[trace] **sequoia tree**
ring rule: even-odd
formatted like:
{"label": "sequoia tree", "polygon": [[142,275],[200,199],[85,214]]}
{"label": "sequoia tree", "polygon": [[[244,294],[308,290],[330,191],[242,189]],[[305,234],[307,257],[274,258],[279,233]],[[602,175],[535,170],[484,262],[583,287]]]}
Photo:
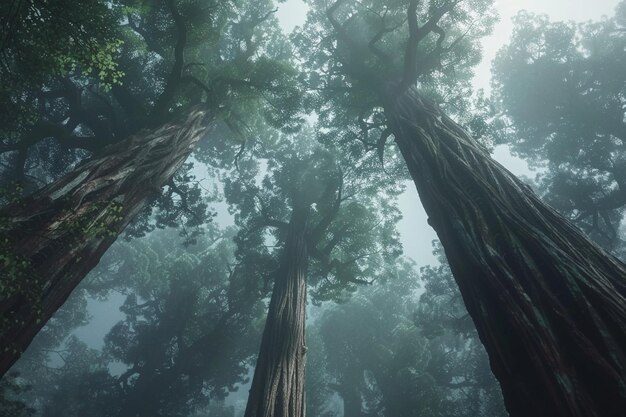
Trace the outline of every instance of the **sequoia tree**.
{"label": "sequoia tree", "polygon": [[[626,407],[626,266],[588,239],[582,232],[542,201],[528,187],[490,157],[489,152],[438,105],[462,107],[468,72],[481,56],[474,39],[488,32],[491,0],[467,2],[456,0],[398,2],[390,5],[376,1],[337,1],[329,7],[322,1],[315,1],[308,26],[299,36],[311,68],[310,83],[319,93],[322,120],[337,130],[337,120],[361,129],[360,141],[382,152],[387,138],[392,135],[413,180],[433,228],[437,232],[468,311],[489,354],[491,369],[500,382],[507,409],[512,416],[620,416]],[[381,138],[374,142],[368,138],[377,131]]]}
{"label": "sequoia tree", "polygon": [[[210,159],[216,153],[244,146],[248,127],[264,123],[293,129],[299,100],[293,84],[295,72],[289,65],[289,53],[268,2],[235,1],[222,4],[167,0],[146,8],[132,3],[120,8],[118,1],[85,11],[96,22],[100,13],[126,12],[102,17],[107,23],[103,42],[109,46],[106,67],[115,69],[116,79],[103,80],[85,63],[61,50],[59,59],[67,64],[17,85],[7,101],[29,109],[28,124],[2,126],[0,151],[4,169],[3,200],[15,193],[15,201],[0,210],[0,278],[2,282],[0,336],[0,373],[5,373],[35,335],[136,214],[143,210],[144,218],[136,229],[139,235],[152,228],[150,215],[154,207],[164,210],[161,225],[174,225],[185,217],[197,225],[207,220],[206,207],[188,191],[194,186],[174,181],[174,176],[210,127],[218,139],[203,147],[197,159]],[[18,39],[8,38],[6,49],[14,59],[2,70],[16,77],[34,55]],[[39,16],[44,27],[73,22],[58,19],[63,13],[47,2],[39,5],[29,2],[24,14]],[[25,184],[31,193],[37,182],[48,185],[20,200],[19,196]],[[84,41],[75,24],[64,40]],[[153,198],[165,184],[168,190],[161,198]],[[267,41],[273,46],[258,52]],[[118,22],[114,30],[110,30],[110,22]]]}
{"label": "sequoia tree", "polygon": [[392,202],[397,187],[391,186],[387,193],[378,193],[376,185],[389,183],[389,177],[377,179],[374,174],[377,170],[372,157],[351,168],[334,153],[315,144],[310,134],[303,133],[294,139],[283,137],[271,152],[273,157],[267,164],[268,171],[260,187],[254,184],[253,169],[245,169],[247,179],[238,176],[227,184],[226,192],[228,200],[239,205],[238,221],[243,227],[239,235],[240,246],[263,245],[268,239],[266,228],[274,229],[273,237],[280,248],[275,269],[264,278],[273,280],[273,288],[259,353],[245,413],[245,417],[301,417],[305,415],[304,384],[306,354],[305,327],[305,315],[307,300],[307,286],[314,287],[314,300],[343,297],[359,283],[367,283],[366,279],[375,279],[385,265],[400,252],[395,226],[398,216]]}

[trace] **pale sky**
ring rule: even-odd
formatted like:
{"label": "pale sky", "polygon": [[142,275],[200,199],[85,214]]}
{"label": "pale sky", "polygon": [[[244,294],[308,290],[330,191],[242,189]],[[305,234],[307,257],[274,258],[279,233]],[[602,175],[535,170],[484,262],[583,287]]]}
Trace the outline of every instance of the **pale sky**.
{"label": "pale sky", "polygon": [[[511,17],[521,10],[525,10],[538,14],[547,14],[552,21],[566,20],[583,21],[600,19],[604,16],[612,16],[619,0],[499,0],[496,4],[500,18],[494,29],[493,34],[483,40],[484,59],[476,69],[474,86],[489,91],[491,75],[490,74],[491,62],[498,50],[508,42],[513,28]],[[423,209],[413,185],[409,184],[406,191],[400,198],[399,205],[403,215],[399,227],[405,254],[415,260],[419,266],[436,263],[431,251],[431,241],[436,238],[435,232],[426,222],[427,217]],[[300,0],[288,0],[278,6],[277,15],[284,30],[289,33],[296,26],[303,25],[308,7]],[[516,175],[534,176],[523,160],[511,156],[506,146],[498,146],[492,156]]]}

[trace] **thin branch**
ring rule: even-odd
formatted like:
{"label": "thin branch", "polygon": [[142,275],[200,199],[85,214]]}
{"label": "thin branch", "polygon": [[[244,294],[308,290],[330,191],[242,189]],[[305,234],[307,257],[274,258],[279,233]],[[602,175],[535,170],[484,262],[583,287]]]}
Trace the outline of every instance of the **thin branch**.
{"label": "thin branch", "polygon": [[388,127],[387,126],[382,132],[380,137],[377,142],[376,147],[380,162],[382,167],[384,171],[385,170],[384,165],[384,153],[385,147],[388,139],[392,134],[392,130]]}
{"label": "thin branch", "polygon": [[385,34],[390,33],[396,30],[402,26],[405,22],[402,22],[398,25],[387,28],[384,23],[386,12],[385,15],[381,17],[382,22],[381,23],[382,28],[379,31],[370,41],[368,44],[368,47],[373,54],[378,57],[381,61],[386,62],[390,61],[390,56],[386,53],[376,47],[376,43],[380,41]]}
{"label": "thin branch", "polygon": [[197,78],[191,75],[185,75],[181,77],[181,81],[185,82],[189,82],[195,84],[196,86],[200,88],[208,95],[212,94],[213,92],[206,84]]}
{"label": "thin branch", "polygon": [[[439,33],[440,29],[438,25],[441,19],[457,5],[464,0],[458,0],[447,2],[432,11],[429,19],[423,26],[419,27],[417,20],[417,7],[420,0],[411,0],[407,12],[407,18],[409,26],[409,37],[406,48],[404,66],[404,74],[402,82],[402,86],[405,88],[415,83],[419,75],[418,71],[417,52],[419,43],[432,32]],[[443,42],[441,35],[439,41]]]}

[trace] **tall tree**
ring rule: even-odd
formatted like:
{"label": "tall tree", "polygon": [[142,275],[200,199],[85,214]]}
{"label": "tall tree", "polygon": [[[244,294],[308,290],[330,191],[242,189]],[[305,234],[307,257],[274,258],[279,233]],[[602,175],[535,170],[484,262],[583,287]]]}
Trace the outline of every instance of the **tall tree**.
{"label": "tall tree", "polygon": [[[216,154],[221,149],[245,145],[246,126],[258,126],[263,123],[293,129],[299,99],[294,88],[295,72],[289,65],[290,52],[278,28],[269,2],[229,2],[231,8],[221,3],[168,0],[141,6],[142,2],[121,2],[126,15],[119,20],[116,32],[124,41],[117,67],[124,73],[122,86],[114,83],[106,88],[73,60],[61,77],[49,77],[39,90],[26,89],[13,92],[16,96],[29,98],[31,107],[39,109],[31,126],[9,128],[0,151],[16,157],[8,170],[35,176],[37,170],[25,169],[30,154],[34,156],[44,181],[56,180],[25,198],[8,205],[0,211],[1,251],[0,276],[4,289],[0,301],[0,343],[4,348],[0,355],[0,374],[7,370],[46,322],[131,220],[143,210],[146,220],[155,206],[174,212],[170,224],[182,214],[198,225],[207,219],[203,205],[192,206],[188,185],[182,186],[173,179],[198,142],[212,125],[214,135],[224,137],[226,143],[205,145],[202,150]],[[159,204],[153,196],[166,184],[166,203]],[[70,148],[68,159],[54,157],[59,147],[67,154]],[[87,162],[84,150],[92,152],[94,156]],[[19,58],[23,49],[16,47],[13,54]],[[54,7],[47,3],[36,7]]]}
{"label": "tall tree", "polygon": [[[312,85],[319,90],[322,114],[330,124],[339,120],[362,129],[361,141],[382,149],[388,136],[393,135],[434,229],[439,237],[467,308],[490,357],[491,368],[501,384],[507,409],[512,416],[548,415],[561,416],[619,416],[626,405],[626,267],[589,240],[581,231],[540,200],[532,190],[491,158],[486,150],[436,103],[454,105],[446,99],[446,92],[463,96],[468,74],[479,58],[479,47],[473,40],[489,31],[492,1],[418,0],[388,4],[379,2],[338,0],[329,7],[324,1],[313,1],[314,10],[300,40],[310,64]],[[382,133],[376,144],[365,136],[377,131]],[[394,55],[388,51],[405,51]]]}
{"label": "tall tree", "polygon": [[547,163],[547,170],[542,173],[539,186],[550,204],[573,221],[601,245],[609,249],[620,250],[619,230],[626,205],[626,123],[624,119],[624,97],[626,93],[626,75],[623,70],[626,65],[626,34],[620,31],[619,16],[599,22],[580,24],[551,22],[544,16],[522,13],[515,18],[515,28],[509,45],[501,49],[494,63],[494,77],[497,100],[512,129],[505,137],[512,146],[513,151],[533,163]]}
{"label": "tall tree", "polygon": [[[352,168],[347,168],[330,150],[326,150],[315,144],[310,134],[301,134],[296,141],[284,137],[271,152],[273,158],[267,162],[268,172],[259,188],[253,181],[254,177],[229,183],[226,189],[230,202],[239,201],[240,210],[238,220],[244,226],[240,234],[242,246],[252,240],[258,244],[267,240],[265,229],[270,227],[275,229],[274,239],[280,248],[275,271],[271,274],[274,282],[267,318],[245,414],[246,417],[305,416],[304,390],[306,353],[305,328],[306,294],[308,285],[315,287],[314,295],[318,300],[339,297],[359,283],[366,283],[365,277],[374,277],[385,263],[397,256],[399,248],[394,227],[398,215],[391,201],[381,201],[384,197],[393,198],[394,188],[380,196],[374,195],[375,184],[389,183],[388,177],[377,180],[370,169],[373,161],[365,161]],[[250,175],[252,169],[246,169],[245,174]]]}

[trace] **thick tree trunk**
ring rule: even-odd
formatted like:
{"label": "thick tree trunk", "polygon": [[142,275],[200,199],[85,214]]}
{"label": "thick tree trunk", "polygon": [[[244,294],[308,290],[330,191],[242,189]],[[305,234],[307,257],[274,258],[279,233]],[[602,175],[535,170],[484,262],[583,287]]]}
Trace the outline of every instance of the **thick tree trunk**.
{"label": "thick tree trunk", "polygon": [[293,211],[289,226],[280,270],[276,278],[270,303],[259,354],[244,417],[305,417],[304,383],[305,377],[305,357],[306,353],[305,336],[306,275],[308,260],[307,241],[308,209],[300,208]]}
{"label": "thick tree trunk", "polygon": [[119,234],[143,206],[147,198],[158,191],[174,174],[189,156],[195,144],[205,133],[211,118],[205,110],[196,107],[183,119],[176,123],[168,124],[156,130],[137,134],[126,141],[107,147],[102,154],[24,200],[4,208],[0,214],[0,375],[5,373],[30,343],[34,336],[64,302],[72,291],[94,266]]}
{"label": "thick tree trunk", "polygon": [[500,382],[508,411],[512,417],[599,417],[622,416],[626,407],[626,266],[599,248],[569,222],[540,200],[530,189],[494,160],[461,128],[435,105],[426,100],[414,89],[394,93],[390,88],[385,101],[385,110],[396,141],[407,164],[429,218],[429,222],[438,234],[465,302],[489,355],[492,370]]}

